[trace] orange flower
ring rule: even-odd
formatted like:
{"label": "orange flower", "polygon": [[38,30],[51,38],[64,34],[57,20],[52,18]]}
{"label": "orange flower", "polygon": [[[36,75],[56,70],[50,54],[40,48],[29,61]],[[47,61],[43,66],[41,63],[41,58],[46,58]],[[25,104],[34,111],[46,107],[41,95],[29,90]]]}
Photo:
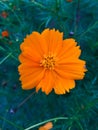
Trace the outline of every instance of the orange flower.
{"label": "orange flower", "polygon": [[77,44],[74,39],[71,38],[63,40],[63,33],[58,32],[60,31],[55,31],[55,29],[52,30],[46,29],[40,34],[38,32],[34,32],[26,37],[20,47],[22,51],[22,52],[19,57],[21,64],[18,68],[20,75],[20,79],[22,83],[22,88],[26,90],[29,89],[31,89],[35,87],[37,92],[40,88],[41,88],[44,93],[49,94],[54,88],[55,93],[58,94],[64,94],[67,92],[69,92],[69,90],[75,87],[75,80],[83,79],[84,76],[86,71],[85,66],[85,61],[79,59],[79,57],[81,53],[80,47],[75,45],[77,45]]}
{"label": "orange flower", "polygon": [[2,32],[2,37],[8,37],[9,36],[9,32],[6,30]]}
{"label": "orange flower", "polygon": [[52,122],[49,122],[47,123],[43,126],[40,127],[39,130],[50,130],[53,126]]}
{"label": "orange flower", "polygon": [[2,17],[5,18],[9,15],[8,14],[6,11],[3,11],[1,14]]}

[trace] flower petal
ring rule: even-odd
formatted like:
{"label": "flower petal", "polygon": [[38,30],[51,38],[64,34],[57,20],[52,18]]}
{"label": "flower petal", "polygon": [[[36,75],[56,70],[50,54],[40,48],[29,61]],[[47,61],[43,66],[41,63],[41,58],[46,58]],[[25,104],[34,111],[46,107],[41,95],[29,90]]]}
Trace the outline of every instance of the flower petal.
{"label": "flower petal", "polygon": [[63,38],[63,33],[59,33],[61,32],[54,30],[56,29],[51,30],[47,29],[46,30],[42,32],[42,36],[46,41],[48,48],[48,53],[51,53],[57,55],[55,54],[59,53],[60,48],[61,50]]}
{"label": "flower petal", "polygon": [[42,91],[46,93],[47,94],[48,94],[52,91],[54,84],[53,72],[49,70],[46,70],[45,74],[43,78],[40,82],[36,88],[36,92],[37,91],[41,88],[42,88]]}
{"label": "flower petal", "polygon": [[[20,79],[22,83],[22,88],[25,89],[30,89],[35,87],[42,79],[44,77],[45,69],[41,68],[43,69],[39,68],[35,68],[28,70],[30,69],[25,70],[21,70],[21,67],[19,70],[21,75],[20,78]],[[23,67],[24,69],[24,66]]]}
{"label": "flower petal", "polygon": [[29,35],[25,38],[23,43],[22,43],[20,47],[22,51],[26,53],[27,52],[31,57],[33,55],[37,57],[42,57],[43,55],[43,51],[41,47],[40,48],[40,43],[43,42],[43,39],[42,39],[40,34],[37,32],[33,32],[33,33]]}
{"label": "flower petal", "polygon": [[78,80],[79,79],[83,79],[83,78],[85,74],[84,72],[88,71],[85,69],[85,61],[78,59],[69,59],[63,60],[63,59],[57,63],[59,64],[55,66],[55,72],[59,75],[64,78]]}
{"label": "flower petal", "polygon": [[63,41],[63,45],[61,50],[59,54],[58,53],[58,58],[59,60],[64,59],[66,60],[66,58],[73,58],[71,57],[75,58],[79,58],[79,57],[81,53],[80,46],[76,46],[77,44],[74,39],[67,39]]}
{"label": "flower petal", "polygon": [[37,130],[50,130],[43,127],[45,126],[42,126]]}
{"label": "flower petal", "polygon": [[49,128],[50,130],[53,126],[52,122],[47,122],[43,127],[49,130]]}
{"label": "flower petal", "polygon": [[73,80],[61,78],[61,77],[57,75],[56,78],[55,83],[54,90],[56,94],[66,94],[64,93],[69,92],[69,90],[75,87],[75,81]]}
{"label": "flower petal", "polygon": [[36,57],[33,55],[31,56],[25,53],[21,53],[19,57],[20,62],[22,63],[26,63],[27,65],[27,63],[31,65],[33,65],[36,66],[34,65],[40,66],[40,62],[42,59],[43,58]]}
{"label": "flower petal", "polygon": [[83,79],[83,78],[85,74],[83,73],[79,73],[81,74],[77,73],[68,72],[61,70],[60,69],[57,73],[62,77],[69,79],[71,79],[78,80]]}

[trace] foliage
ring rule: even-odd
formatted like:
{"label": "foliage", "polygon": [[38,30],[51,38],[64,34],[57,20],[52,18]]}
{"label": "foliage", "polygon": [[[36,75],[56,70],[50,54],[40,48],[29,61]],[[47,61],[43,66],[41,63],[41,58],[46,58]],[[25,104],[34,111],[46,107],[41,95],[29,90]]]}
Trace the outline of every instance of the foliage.
{"label": "foliage", "polygon": [[[1,130],[22,130],[29,127],[34,125],[40,122],[46,121],[53,118],[53,130],[98,130],[98,69],[98,35],[97,37],[98,31],[98,0],[74,0],[71,2],[67,2],[67,0],[0,0],[0,126]],[[64,33],[64,38],[72,37],[76,39],[80,45],[82,50],[82,54],[81,58],[86,60],[88,72],[86,74],[85,78],[81,81],[77,81],[75,89],[71,90],[71,92],[64,95],[57,95],[53,92],[50,94],[48,96],[41,92],[35,93],[34,88],[33,90],[25,91],[21,89],[21,85],[19,81],[19,76],[17,68],[19,64],[18,56],[20,53],[20,47],[19,47],[26,35],[31,33],[32,31],[36,31],[40,32],[46,28],[55,28],[59,30]],[[10,33],[8,37],[2,37],[1,33],[6,30]],[[2,13],[4,10],[8,15],[4,18]],[[54,119],[56,117],[64,117],[64,120],[58,118]],[[37,130],[39,126],[35,127],[31,129]]]}

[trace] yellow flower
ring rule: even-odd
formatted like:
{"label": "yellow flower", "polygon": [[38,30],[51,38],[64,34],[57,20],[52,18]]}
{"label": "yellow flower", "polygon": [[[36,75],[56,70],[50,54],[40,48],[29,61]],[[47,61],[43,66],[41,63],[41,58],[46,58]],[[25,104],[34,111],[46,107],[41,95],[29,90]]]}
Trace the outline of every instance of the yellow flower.
{"label": "yellow flower", "polygon": [[49,122],[39,128],[38,130],[50,130],[53,126],[52,122]]}
{"label": "yellow flower", "polygon": [[41,34],[37,32],[34,32],[26,37],[20,47],[22,52],[19,57],[21,64],[18,68],[20,75],[20,79],[22,83],[22,88],[26,90],[29,89],[31,89],[35,87],[37,92],[40,89],[47,94],[49,94],[54,88],[55,93],[58,94],[64,94],[67,92],[69,92],[69,90],[75,87],[75,81],[73,80],[78,80],[83,79],[84,76],[86,71],[85,66],[85,61],[79,59],[79,57],[81,53],[80,47],[75,45],[77,45],[77,44],[74,39],[71,38],[63,40],[63,33],[59,33],[61,32],[54,30],[56,29],[48,30],[50,29],[45,29]]}

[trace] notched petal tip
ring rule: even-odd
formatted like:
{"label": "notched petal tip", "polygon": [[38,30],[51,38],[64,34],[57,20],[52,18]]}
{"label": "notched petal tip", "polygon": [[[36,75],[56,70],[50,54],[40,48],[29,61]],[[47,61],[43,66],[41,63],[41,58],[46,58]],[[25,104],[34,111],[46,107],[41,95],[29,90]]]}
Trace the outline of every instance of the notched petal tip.
{"label": "notched petal tip", "polygon": [[49,33],[50,29],[49,31],[49,28],[46,29],[40,34],[43,35],[46,33]]}

